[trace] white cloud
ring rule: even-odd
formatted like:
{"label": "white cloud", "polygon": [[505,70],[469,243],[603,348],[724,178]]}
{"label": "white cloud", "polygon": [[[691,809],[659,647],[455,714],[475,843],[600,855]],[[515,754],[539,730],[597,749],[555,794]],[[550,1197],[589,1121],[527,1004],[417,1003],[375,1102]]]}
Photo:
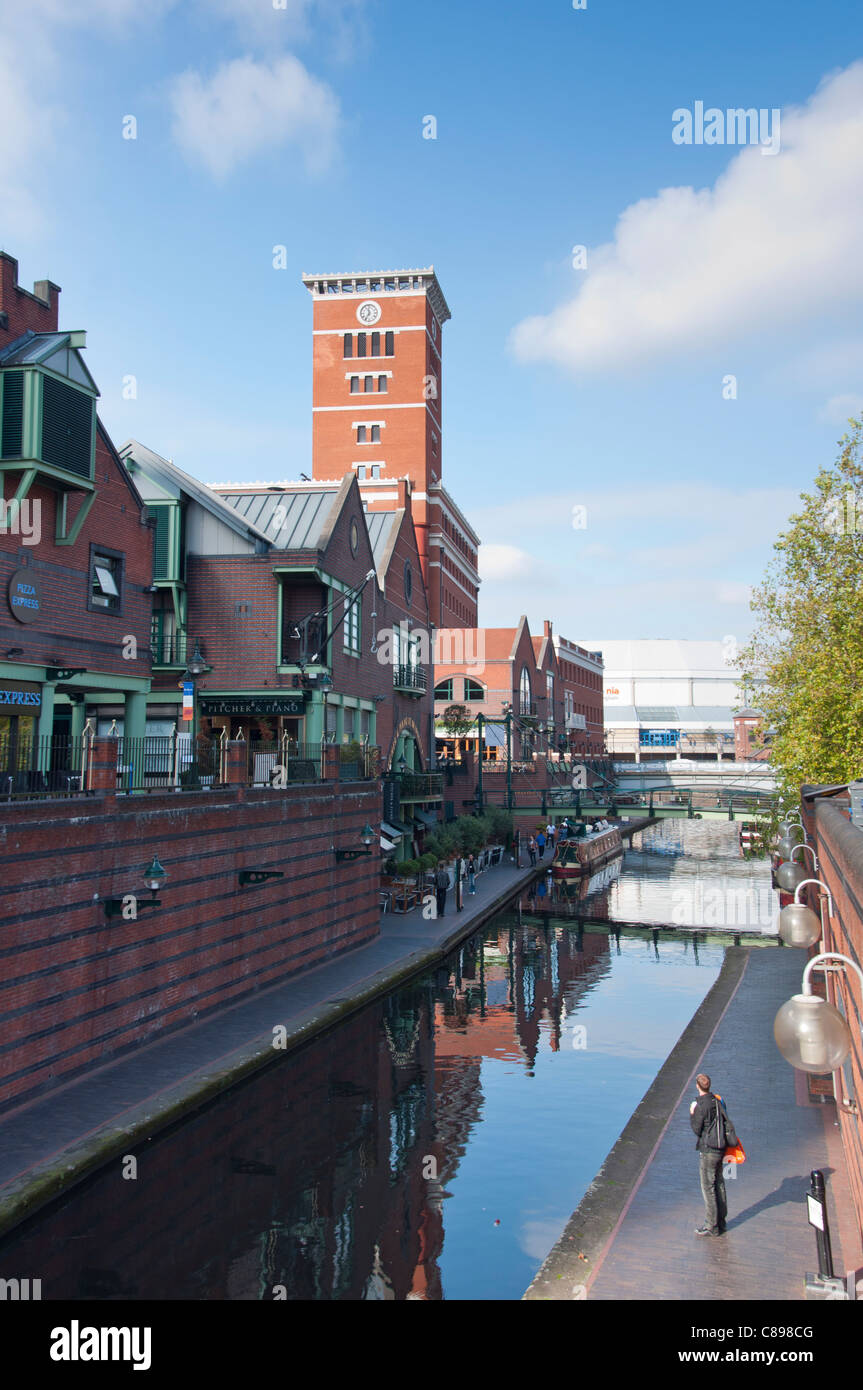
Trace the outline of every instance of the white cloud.
{"label": "white cloud", "polygon": [[223,64],[208,80],[196,71],[188,71],[176,78],[171,89],[175,138],[189,160],[201,162],[217,178],[224,178],[241,162],[287,143],[295,143],[301,150],[309,170],[327,165],[332,157],[339,118],[338,103],[332,90],[309,73],[298,59],[287,53],[269,64],[246,57]]}
{"label": "white cloud", "polygon": [[576,373],[606,370],[745,340],[747,335],[805,319],[863,297],[863,258],[859,253],[860,208],[863,203],[863,61],[825,80],[806,106],[782,112],[782,149],[776,157],[764,157],[758,147],[746,147],[736,154],[713,188],[671,187],[629,206],[618,220],[614,241],[589,252],[588,269],[576,296],[547,315],[527,318],[512,331],[512,347],[521,360],[551,361]]}
{"label": "white cloud", "polygon": [[366,0],[198,0],[208,20],[212,19],[214,12],[236,22],[246,40],[258,37],[273,42],[307,39],[315,26],[315,34],[319,33],[323,25],[329,25],[330,30],[346,31],[351,27],[351,23],[365,7]]}
{"label": "white cloud", "polygon": [[819,412],[819,419],[835,425],[846,425],[850,417],[859,418],[863,412],[863,395],[856,394],[842,394],[831,397]]}
{"label": "white cloud", "polygon": [[478,564],[482,580],[511,580],[527,577],[536,571],[536,562],[527,552],[513,545],[501,544],[482,544],[479,549]]}

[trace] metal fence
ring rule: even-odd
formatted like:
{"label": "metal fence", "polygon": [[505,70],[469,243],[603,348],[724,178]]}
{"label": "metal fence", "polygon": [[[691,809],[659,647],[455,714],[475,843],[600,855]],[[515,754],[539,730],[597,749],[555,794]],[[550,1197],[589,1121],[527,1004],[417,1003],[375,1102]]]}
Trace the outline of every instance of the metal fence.
{"label": "metal fence", "polygon": [[[245,765],[230,771],[228,738],[196,739],[194,745],[189,733],[176,731],[170,735],[136,737],[114,736],[116,755],[115,787],[118,792],[137,793],[167,789],[194,790],[224,785],[237,774],[249,786],[281,788],[292,783],[371,780],[379,775],[380,748],[357,743],[346,745],[299,743],[287,737],[277,742],[249,741],[245,746]],[[92,753],[94,736],[92,730],[77,739],[61,736],[22,738],[0,737],[0,798],[7,801],[79,795],[93,791]]]}
{"label": "metal fence", "polygon": [[29,738],[4,735],[0,740],[0,796],[5,800],[23,800],[57,796],[72,796],[89,790],[92,737],[73,738],[61,735],[34,736]]}

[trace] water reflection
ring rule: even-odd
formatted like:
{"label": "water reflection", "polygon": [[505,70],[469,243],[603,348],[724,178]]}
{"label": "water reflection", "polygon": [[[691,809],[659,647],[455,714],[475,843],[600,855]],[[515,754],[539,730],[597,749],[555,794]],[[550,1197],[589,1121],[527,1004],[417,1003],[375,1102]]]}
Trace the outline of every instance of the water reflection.
{"label": "water reflection", "polygon": [[42,1278],[43,1298],[380,1300],[519,1297],[720,967],[723,950],[649,931],[639,936],[524,919],[514,910],[499,916],[437,971],[359,1013],[316,1042],[282,1060],[138,1152],[138,1179],[124,1181],[119,1162],[0,1248],[0,1273]]}

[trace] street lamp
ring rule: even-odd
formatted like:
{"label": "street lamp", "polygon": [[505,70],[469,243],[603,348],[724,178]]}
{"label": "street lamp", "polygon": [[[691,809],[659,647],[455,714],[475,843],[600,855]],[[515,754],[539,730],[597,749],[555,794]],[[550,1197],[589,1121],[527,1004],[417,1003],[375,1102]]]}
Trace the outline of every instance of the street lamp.
{"label": "street lamp", "polygon": [[808,884],[816,884],[821,888],[828,901],[828,913],[832,917],[832,897],[828,887],[820,879],[804,879],[796,888],[794,902],[781,909],[779,917],[778,929],[780,937],[786,946],[809,948],[823,936],[823,924],[814,911],[800,901],[800,891]]}
{"label": "street lamp", "polygon": [[151,899],[142,901],[134,891],[119,895],[106,896],[103,900],[103,907],[107,920],[120,915],[127,920],[136,920],[138,915],[143,909],[160,907],[161,903],[156,894],[166,881],[168,876],[155,853],[153,860],[143,871],[143,882],[151,893]]}
{"label": "street lamp", "polygon": [[818,866],[818,859],[812,847],[804,844],[793,845],[788,861],[780,866],[776,872],[776,884],[782,891],[795,892],[799,885],[806,881],[806,870],[802,865],[795,862],[793,856],[797,849],[809,850],[813,857],[813,867],[817,872]]}
{"label": "street lamp", "polygon": [[774,1022],[774,1038],[783,1057],[796,1069],[812,1074],[822,1074],[837,1070],[848,1056],[851,1046],[851,1035],[846,1019],[833,1005],[812,992],[810,975],[824,961],[839,961],[857,971],[863,988],[863,971],[853,960],[839,953],[826,952],[813,957],[806,965],[802,980],[802,992],[794,996],[779,1009]]}

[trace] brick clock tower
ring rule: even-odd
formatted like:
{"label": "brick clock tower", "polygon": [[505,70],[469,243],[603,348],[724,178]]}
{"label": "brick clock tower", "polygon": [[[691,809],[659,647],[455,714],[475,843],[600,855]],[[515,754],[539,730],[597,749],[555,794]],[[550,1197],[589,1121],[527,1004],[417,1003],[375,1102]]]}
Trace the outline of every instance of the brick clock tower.
{"label": "brick clock tower", "polygon": [[413,517],[434,627],[476,627],[479,580],[477,564],[478,537],[443,486],[441,412],[442,370],[442,328],[451,315],[433,268],[415,270],[302,276],[313,298],[313,479],[330,481],[355,471],[369,511],[392,510],[398,506],[400,478],[408,479]]}

